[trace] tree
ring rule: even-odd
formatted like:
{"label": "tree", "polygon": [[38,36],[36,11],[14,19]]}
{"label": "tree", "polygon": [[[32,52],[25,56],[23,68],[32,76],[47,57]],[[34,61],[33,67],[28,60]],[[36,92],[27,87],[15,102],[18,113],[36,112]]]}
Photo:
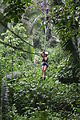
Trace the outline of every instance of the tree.
{"label": "tree", "polygon": [[80,3],[79,1],[67,0],[69,1],[64,1],[66,2],[62,5],[55,5],[53,10],[53,7],[52,6],[51,13],[51,14],[54,24],[59,35],[60,42],[64,50],[69,52],[69,55],[70,53],[73,59],[74,68],[73,69],[73,76],[76,76],[78,72],[75,71],[78,70],[76,71],[80,70],[77,68],[80,68],[79,58],[78,47],[78,42],[77,40],[80,35],[79,28],[80,11],[79,9]]}
{"label": "tree", "polygon": [[1,3],[1,4],[3,11],[3,15],[8,22],[11,22],[12,19],[14,22],[19,22],[21,19],[22,15],[25,11],[26,7],[30,5],[31,4],[31,0],[25,0],[27,1],[23,0],[24,1],[20,0],[3,0]]}

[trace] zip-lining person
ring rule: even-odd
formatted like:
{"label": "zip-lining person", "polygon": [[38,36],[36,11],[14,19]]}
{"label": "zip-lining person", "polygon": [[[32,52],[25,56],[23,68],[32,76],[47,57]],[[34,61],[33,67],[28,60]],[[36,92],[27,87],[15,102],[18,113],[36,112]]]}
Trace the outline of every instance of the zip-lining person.
{"label": "zip-lining person", "polygon": [[41,68],[41,80],[43,77],[43,72],[44,74],[44,81],[46,78],[46,70],[48,66],[48,52],[44,52],[44,50],[41,54],[42,59]]}

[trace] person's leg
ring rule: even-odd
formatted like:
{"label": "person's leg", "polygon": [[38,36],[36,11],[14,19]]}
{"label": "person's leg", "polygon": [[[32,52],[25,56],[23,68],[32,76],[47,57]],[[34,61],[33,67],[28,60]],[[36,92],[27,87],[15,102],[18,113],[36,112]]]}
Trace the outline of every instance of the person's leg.
{"label": "person's leg", "polygon": [[44,79],[46,79],[46,68],[47,68],[45,64],[44,69]]}
{"label": "person's leg", "polygon": [[44,66],[42,66],[41,69],[41,79],[43,76]]}

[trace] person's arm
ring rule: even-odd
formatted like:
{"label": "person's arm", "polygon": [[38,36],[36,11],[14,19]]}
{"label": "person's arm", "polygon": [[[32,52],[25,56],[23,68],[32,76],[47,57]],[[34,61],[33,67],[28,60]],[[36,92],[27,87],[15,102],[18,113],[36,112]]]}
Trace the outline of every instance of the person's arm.
{"label": "person's arm", "polygon": [[43,57],[42,54],[41,52],[41,57]]}
{"label": "person's arm", "polygon": [[41,53],[41,57],[44,57],[43,52]]}
{"label": "person's arm", "polygon": [[48,55],[47,57],[47,63],[48,61]]}

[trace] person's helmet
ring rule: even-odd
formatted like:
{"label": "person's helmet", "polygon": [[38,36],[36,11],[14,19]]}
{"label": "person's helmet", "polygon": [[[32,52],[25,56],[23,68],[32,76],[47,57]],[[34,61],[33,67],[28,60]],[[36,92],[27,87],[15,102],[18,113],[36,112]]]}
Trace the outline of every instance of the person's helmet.
{"label": "person's helmet", "polygon": [[48,52],[45,52],[46,55],[48,55]]}

